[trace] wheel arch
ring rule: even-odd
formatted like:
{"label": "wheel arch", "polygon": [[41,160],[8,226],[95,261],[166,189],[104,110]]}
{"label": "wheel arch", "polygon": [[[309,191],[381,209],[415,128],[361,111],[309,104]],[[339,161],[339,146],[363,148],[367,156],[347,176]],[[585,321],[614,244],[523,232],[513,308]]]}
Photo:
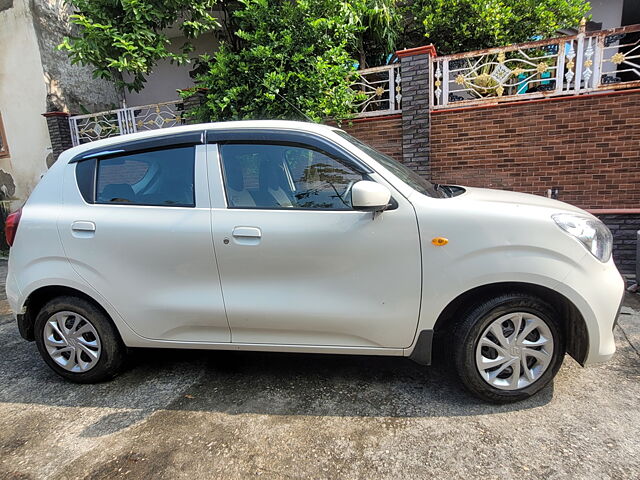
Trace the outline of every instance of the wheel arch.
{"label": "wheel arch", "polygon": [[34,329],[35,320],[42,307],[48,302],[54,298],[65,296],[71,296],[83,299],[94,305],[113,323],[120,336],[118,327],[113,320],[112,316],[100,302],[88,294],[78,289],[72,287],[61,285],[48,285],[37,288],[28,295],[24,302],[24,306],[20,315],[21,333],[24,338],[30,341],[35,340]]}
{"label": "wheel arch", "polygon": [[531,294],[549,303],[560,313],[566,339],[567,351],[579,364],[584,365],[588,355],[589,337],[586,323],[578,308],[567,297],[556,291],[544,286],[523,282],[499,282],[475,287],[459,295],[449,303],[439,315],[434,326],[434,345],[444,345],[450,331],[461,320],[457,316],[473,305],[498,295],[511,292]]}

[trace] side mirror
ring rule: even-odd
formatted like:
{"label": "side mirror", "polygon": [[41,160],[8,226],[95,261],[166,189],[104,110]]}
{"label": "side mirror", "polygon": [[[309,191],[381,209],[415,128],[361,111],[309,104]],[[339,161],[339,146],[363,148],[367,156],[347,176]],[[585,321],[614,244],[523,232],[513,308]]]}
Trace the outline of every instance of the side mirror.
{"label": "side mirror", "polygon": [[352,206],[355,210],[377,212],[385,210],[389,203],[391,196],[390,191],[384,186],[372,181],[362,180],[354,184],[352,188]]}

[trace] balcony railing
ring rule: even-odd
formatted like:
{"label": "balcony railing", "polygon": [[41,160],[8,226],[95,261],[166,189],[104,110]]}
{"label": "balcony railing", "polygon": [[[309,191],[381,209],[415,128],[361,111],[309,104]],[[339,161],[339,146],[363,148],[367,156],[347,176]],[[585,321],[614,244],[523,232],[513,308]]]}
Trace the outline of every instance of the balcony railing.
{"label": "balcony railing", "polygon": [[179,101],[167,102],[150,105],[131,107],[89,114],[73,116],[69,118],[73,146],[101,139],[148,130],[152,130],[184,124],[182,114],[184,105]]}
{"label": "balcony railing", "polygon": [[561,95],[573,95],[594,91],[636,87],[640,86],[640,24],[604,31],[585,33],[583,24],[578,35],[464,53],[434,58],[431,77],[432,107],[436,109],[519,100]]}

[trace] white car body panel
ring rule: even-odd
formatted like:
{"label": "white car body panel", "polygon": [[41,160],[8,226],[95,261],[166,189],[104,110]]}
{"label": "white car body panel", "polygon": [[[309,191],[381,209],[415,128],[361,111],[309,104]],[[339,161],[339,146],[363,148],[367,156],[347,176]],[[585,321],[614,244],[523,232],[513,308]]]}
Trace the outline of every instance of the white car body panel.
{"label": "white car body panel", "polygon": [[[491,283],[519,282],[543,286],[562,294],[580,311],[588,333],[588,364],[606,361],[615,351],[612,329],[625,286],[612,261],[601,263],[578,242],[555,225],[550,215],[561,212],[586,213],[568,204],[530,195],[471,188],[458,197],[441,199],[422,196],[373,159],[325,126],[278,120],[185,126],[172,129],[174,133],[242,127],[306,132],[327,138],[358,157],[373,170],[372,179],[388,187],[399,209],[380,213],[227,209],[215,145],[196,146],[196,208],[86,204],[79,193],[70,159],[85,150],[116,145],[126,140],[168,135],[167,129],[102,140],[68,150],[57,161],[31,195],[24,210],[10,257],[7,293],[13,311],[21,313],[30,294],[42,286],[59,285],[74,288],[95,299],[109,313],[127,346],[406,355],[413,353],[418,332],[432,329],[444,308],[462,293]],[[239,245],[232,233],[235,227],[259,228],[262,235],[257,245]],[[75,221],[95,222],[94,238],[74,238],[69,226]],[[444,246],[433,246],[430,239],[443,236],[450,241]]]}
{"label": "white car body panel", "polygon": [[[606,361],[615,351],[612,329],[624,289],[624,283],[612,260],[604,264],[595,259],[575,238],[562,234],[550,218],[566,205],[565,211],[584,212],[579,209],[550,199],[523,194],[513,194],[518,203],[505,202],[512,193],[472,188],[468,188],[465,194],[449,199],[432,199],[416,193],[410,197],[416,207],[423,241],[423,269],[440,273],[435,277],[425,273],[420,323],[418,330],[432,329],[442,311],[456,295],[489,284],[508,282],[519,282],[542,286],[561,293],[577,307],[586,322],[592,348],[585,364]],[[444,247],[437,247],[424,240],[437,236],[446,237],[450,242]],[[475,232],[474,237],[469,238],[469,231]]]}
{"label": "white car body panel", "polygon": [[[218,162],[209,162],[214,241],[233,341],[243,343],[282,343],[286,344],[407,348],[413,343],[420,304],[421,266],[414,256],[403,254],[408,251],[419,252],[420,247],[417,223],[413,206],[398,194],[398,209],[374,216],[371,212],[295,210],[229,209],[226,205]],[[233,235],[237,228],[255,229],[261,231],[261,238]],[[209,145],[209,158],[217,158],[217,145]],[[372,252],[386,252],[372,258]]]}
{"label": "white car body panel", "polygon": [[[73,165],[65,170],[64,206],[58,218],[58,231],[67,256],[73,268],[85,282],[109,299],[132,330],[144,338],[161,340],[184,341],[230,342],[230,335],[211,238],[209,198],[206,180],[206,148],[199,145],[196,149],[195,178],[196,208],[152,206],[86,204],[78,192]],[[95,233],[87,237],[71,230],[72,222],[89,221],[95,224]]]}

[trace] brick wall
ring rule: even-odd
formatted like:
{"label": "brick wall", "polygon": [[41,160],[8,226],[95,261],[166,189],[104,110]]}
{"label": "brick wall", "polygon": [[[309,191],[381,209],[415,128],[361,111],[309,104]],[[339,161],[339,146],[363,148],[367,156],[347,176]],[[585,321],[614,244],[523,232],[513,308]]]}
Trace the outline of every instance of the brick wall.
{"label": "brick wall", "polygon": [[613,95],[601,94],[503,105],[494,107],[432,112],[431,125],[431,176],[434,181],[511,190],[544,195],[549,188],[560,187],[558,199],[585,208],[640,208],[640,91],[628,91]]}
{"label": "brick wall", "polygon": [[613,258],[620,272],[624,274],[635,274],[636,268],[636,255],[637,233],[640,229],[640,214],[598,214],[597,216],[608,226],[612,233],[614,238]]}
{"label": "brick wall", "polygon": [[403,151],[402,142],[402,120],[400,115],[394,115],[383,117],[374,117],[354,120],[350,122],[346,122],[340,127],[351,135],[368,144],[399,161],[402,161],[402,155]]}
{"label": "brick wall", "polygon": [[42,115],[46,118],[51,143],[53,158],[54,162],[59,156],[59,155],[67,149],[73,147],[72,142],[69,121],[69,114],[62,112],[49,112]]}

